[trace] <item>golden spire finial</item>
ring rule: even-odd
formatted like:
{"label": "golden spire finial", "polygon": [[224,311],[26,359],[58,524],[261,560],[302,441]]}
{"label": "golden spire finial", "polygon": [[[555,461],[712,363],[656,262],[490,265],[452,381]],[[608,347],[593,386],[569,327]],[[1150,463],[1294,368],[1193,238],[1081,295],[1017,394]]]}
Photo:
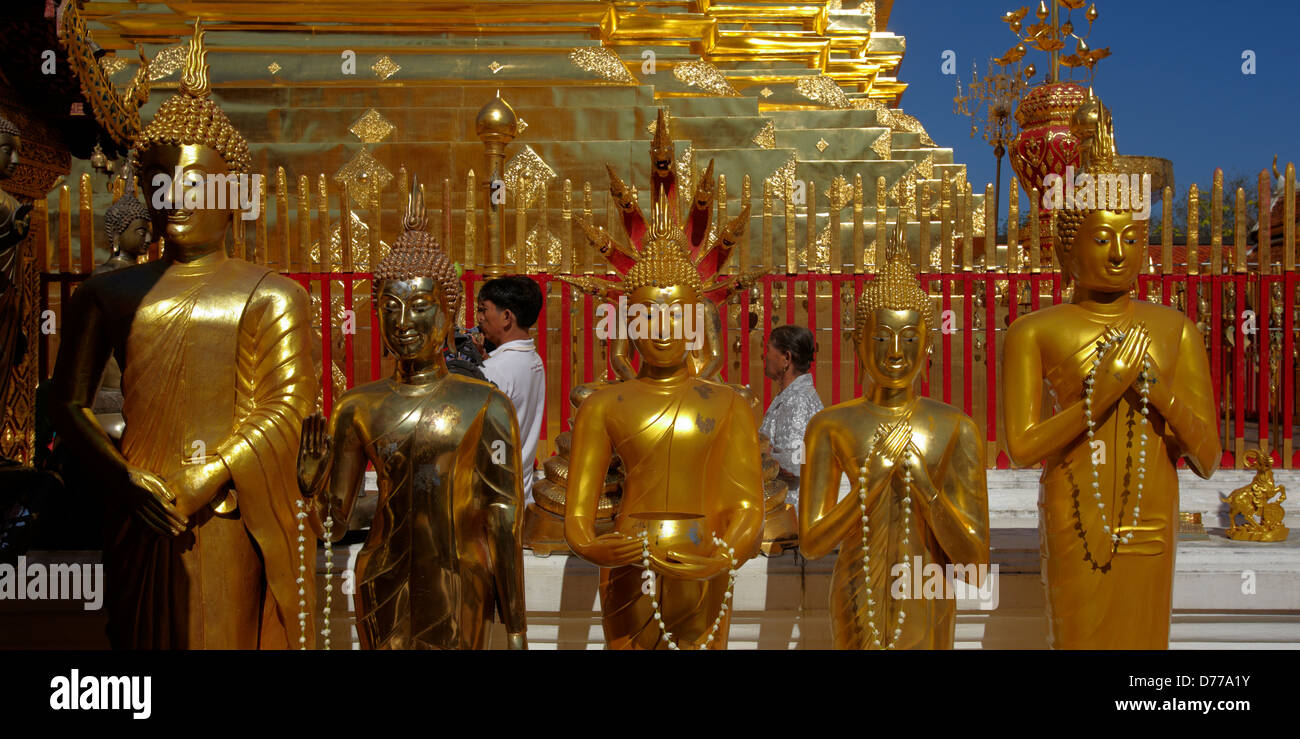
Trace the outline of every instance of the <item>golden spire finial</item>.
{"label": "golden spire finial", "polygon": [[194,28],[194,34],[190,41],[180,83],[180,92],[191,97],[203,98],[208,96],[210,92],[208,75],[209,67],[206,61],[206,51],[203,46],[204,31],[201,25],[201,18],[196,18]]}
{"label": "golden spire finial", "polygon": [[428,218],[423,185],[418,182],[418,176],[413,176],[411,188],[408,198],[407,208],[403,221],[403,230],[408,231],[428,232]]}

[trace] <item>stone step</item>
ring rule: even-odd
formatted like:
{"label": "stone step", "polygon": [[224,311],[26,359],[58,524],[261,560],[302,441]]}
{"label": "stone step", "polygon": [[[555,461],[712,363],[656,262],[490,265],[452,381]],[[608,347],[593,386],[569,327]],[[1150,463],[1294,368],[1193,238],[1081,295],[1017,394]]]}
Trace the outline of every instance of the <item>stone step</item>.
{"label": "stone step", "polygon": [[[803,129],[834,129],[873,128],[880,127],[877,111],[870,109],[846,109],[842,110],[816,110],[794,111],[778,110],[766,111],[762,114],[772,119],[778,130]],[[812,104],[808,100],[804,99],[805,103]],[[895,131],[894,136],[900,135]]]}
{"label": "stone step", "polygon": [[[847,159],[878,160],[884,158],[871,148],[881,137],[889,134],[889,128],[866,128],[780,129],[775,131],[776,146],[795,149],[800,160]],[[826,146],[819,148],[819,143],[824,141]]]}
{"label": "stone step", "polygon": [[[224,111],[282,109],[315,108],[401,108],[411,105],[413,99],[418,99],[422,107],[449,107],[478,109],[491,100],[498,90],[496,86],[460,86],[440,85],[421,88],[417,96],[409,89],[373,85],[364,86],[360,83],[355,87],[333,86],[295,87],[262,87],[232,88],[230,100],[225,99],[222,88],[215,88],[213,94]],[[502,86],[498,87],[502,96],[512,107],[559,108],[652,107],[656,105],[653,86],[648,85],[626,86]],[[168,95],[154,94],[142,110],[142,117],[148,121]]]}
{"label": "stone step", "polygon": [[[713,149],[731,148],[750,149],[758,149],[753,139],[761,132],[768,121],[756,115],[750,117],[728,116],[701,116],[681,117],[674,115],[670,125],[672,137],[676,140],[686,139],[696,143],[697,148],[703,145]],[[700,162],[701,167],[706,162]]]}
{"label": "stone step", "polygon": [[[372,110],[391,126],[391,131],[380,143],[386,145],[414,143],[454,143],[475,142],[474,124],[479,108],[456,107],[299,109],[248,110],[242,107],[229,113],[232,122],[252,144],[315,143],[358,143],[362,142],[350,129]],[[617,107],[579,107],[549,108],[520,105],[515,107],[516,115],[527,124],[511,147],[540,140],[650,140],[648,125],[655,120],[657,108],[649,106]]]}

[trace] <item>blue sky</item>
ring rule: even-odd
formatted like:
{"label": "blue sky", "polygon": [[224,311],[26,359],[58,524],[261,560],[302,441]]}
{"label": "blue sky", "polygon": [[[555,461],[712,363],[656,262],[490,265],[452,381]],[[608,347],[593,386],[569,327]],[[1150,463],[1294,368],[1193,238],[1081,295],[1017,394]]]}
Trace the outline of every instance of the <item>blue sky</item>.
{"label": "blue sky", "polygon": [[[1099,63],[1093,88],[1114,114],[1117,148],[1121,154],[1165,157],[1173,162],[1177,188],[1184,192],[1193,181],[1206,188],[1216,167],[1256,176],[1278,153],[1280,169],[1290,160],[1300,166],[1300,4],[1291,0],[1182,0],[1095,0],[1099,14],[1088,43],[1093,48],[1110,47],[1112,55]],[[918,117],[938,144],[954,148],[955,161],[969,165],[969,181],[978,189],[995,178],[995,158],[982,136],[970,137],[970,118],[952,113],[957,79],[940,71],[944,49],[956,51],[958,75],[963,85],[970,82],[972,61],[984,72],[990,57],[1000,56],[1016,42],[1001,15],[1028,4],[1031,20],[1037,4],[1012,0],[896,0],[888,29],[907,38],[907,49],[898,77],[910,85],[902,99],[903,110]],[[1048,66],[1046,54],[1031,50],[1024,60],[1034,62],[1041,82]],[[1242,73],[1243,50],[1255,51],[1256,75]],[[1081,9],[1071,16],[1081,36],[1088,26]],[[1003,159],[1003,198],[1012,171]]]}

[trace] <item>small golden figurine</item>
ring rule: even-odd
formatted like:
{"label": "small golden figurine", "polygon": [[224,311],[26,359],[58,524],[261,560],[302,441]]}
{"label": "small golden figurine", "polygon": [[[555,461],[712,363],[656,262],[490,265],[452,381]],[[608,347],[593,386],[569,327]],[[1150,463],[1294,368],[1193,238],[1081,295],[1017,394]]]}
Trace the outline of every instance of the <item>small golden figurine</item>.
{"label": "small golden figurine", "polygon": [[[983,433],[971,419],[945,403],[917,396],[915,379],[926,364],[930,332],[937,327],[934,306],[916,277],[898,226],[882,271],[865,287],[856,309],[855,346],[860,369],[872,381],[866,395],[822,410],[811,418],[805,433],[806,458],[801,471],[799,524],[801,552],[812,560],[839,549],[829,592],[833,643],[837,649],[951,649],[954,644],[956,605],[951,579],[956,576],[983,588],[989,562],[989,529]],[[853,489],[837,502],[841,475],[847,474]]]}
{"label": "small golden figurine", "polygon": [[[1286,501],[1285,486],[1275,484],[1271,467],[1272,461],[1268,454],[1256,449],[1248,451],[1245,456],[1246,463],[1256,468],[1256,473],[1250,484],[1234,490],[1226,497],[1219,497],[1222,501],[1229,504],[1229,527],[1226,534],[1229,539],[1245,541],[1276,542],[1286,540],[1290,530],[1281,524],[1285,514],[1282,504]],[[1238,517],[1242,518],[1242,523],[1238,525]],[[1276,503],[1271,501],[1277,495]]]}
{"label": "small golden figurine", "polygon": [[[316,540],[299,534],[294,466],[302,420],[314,405],[319,386],[313,364],[310,300],[301,286],[267,268],[226,256],[225,239],[237,203],[199,203],[199,190],[213,178],[247,184],[251,159],[247,143],[209,96],[202,28],[196,23],[177,94],[163,102],[138,141],[139,163],[156,232],[166,239],[166,258],[90,277],[67,305],[51,392],[51,420],[75,456],[101,484],[107,503],[105,564],[109,638],[115,648],[312,648],[315,630],[305,624],[315,593],[296,581],[299,566],[315,560]],[[118,449],[90,415],[89,407],[110,355],[122,365],[123,413],[128,422]],[[173,185],[181,190],[181,201],[166,197]]]}
{"label": "small golden figurine", "polygon": [[[726,648],[730,622],[730,596],[737,568],[758,552],[763,523],[763,494],[756,422],[748,401],[729,387],[695,378],[683,323],[699,326],[705,318],[704,298],[735,288],[738,280],[716,276],[716,266],[698,268],[717,244],[707,243],[695,258],[687,235],[676,225],[668,186],[671,170],[661,166],[664,146],[652,147],[653,216],[643,243],[633,252],[602,250],[624,276],[621,283],[601,282],[601,290],[626,294],[628,306],[665,316],[657,330],[638,330],[635,318],[628,333],[643,362],[635,378],[599,388],[580,404],[572,434],[564,530],[572,551],[601,568],[599,591],[606,642],[613,649]],[[621,458],[626,474],[613,532],[597,535],[598,506],[614,453]]]}
{"label": "small golden figurine", "polygon": [[[448,372],[442,349],[460,311],[462,289],[458,274],[428,229],[422,187],[413,186],[402,235],[375,270],[375,298],[384,345],[397,357],[394,377],[353,388],[339,397],[328,423],[320,414],[306,419],[297,466],[302,495],[315,498],[335,521],[349,520],[368,461],[378,473],[379,501],[367,541],[357,560],[357,626],[362,649],[483,649],[494,612],[500,612],[513,650],[527,648],[521,545],[524,506],[516,413],[508,397],[488,383]],[[341,538],[347,527],[335,527],[333,539]]]}
{"label": "small golden figurine", "polygon": [[[1147,222],[1134,216],[1140,205],[1076,200],[1056,213],[1056,246],[1062,270],[1074,280],[1073,300],[1024,315],[1011,324],[1006,338],[1002,381],[1007,451],[1014,463],[1023,467],[1045,460],[1040,493],[1040,546],[1052,647],[1081,649],[1164,649],[1168,647],[1178,514],[1177,458],[1185,455],[1193,472],[1206,479],[1219,467],[1220,455],[1213,390],[1202,335],[1188,318],[1176,309],[1132,299],[1129,294],[1146,262]],[[1099,103],[1091,115],[1103,123],[1090,149],[1095,156],[1089,175],[1115,175],[1114,162],[1105,160],[1114,152],[1109,114]],[[1055,408],[1041,408],[1045,382]]]}

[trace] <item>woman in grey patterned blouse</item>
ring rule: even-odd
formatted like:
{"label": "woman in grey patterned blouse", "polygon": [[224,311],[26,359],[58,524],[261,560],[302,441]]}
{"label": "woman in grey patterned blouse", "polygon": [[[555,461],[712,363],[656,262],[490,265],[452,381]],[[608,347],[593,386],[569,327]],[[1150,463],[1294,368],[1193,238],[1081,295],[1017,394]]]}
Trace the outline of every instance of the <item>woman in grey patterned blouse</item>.
{"label": "woman in grey patterned blouse", "polygon": [[764,356],[764,375],[775,383],[777,392],[764,416],[759,432],[768,436],[772,442],[772,454],[781,467],[780,479],[786,482],[789,488],[788,502],[798,508],[798,489],[800,472],[804,457],[803,442],[806,427],[812,416],[823,409],[823,403],[814,386],[811,369],[816,349],[813,333],[803,326],[783,325],[771,330]]}

